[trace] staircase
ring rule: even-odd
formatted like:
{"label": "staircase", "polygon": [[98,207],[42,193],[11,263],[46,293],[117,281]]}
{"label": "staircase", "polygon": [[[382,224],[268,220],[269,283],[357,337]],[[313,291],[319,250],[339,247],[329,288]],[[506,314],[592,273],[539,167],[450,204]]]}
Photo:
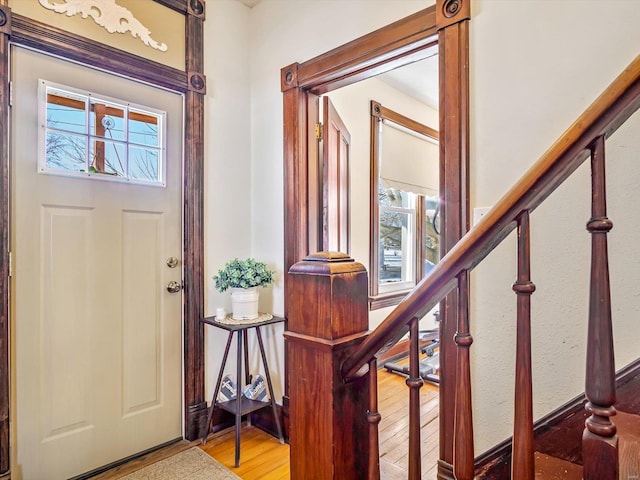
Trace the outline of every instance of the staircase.
{"label": "staircase", "polygon": [[[640,59],[639,55],[487,214],[441,259],[429,276],[422,280],[372,333],[368,333],[367,276],[365,268],[344,254],[325,252],[312,255],[289,269],[287,300],[289,309],[286,337],[289,360],[291,468],[291,478],[344,479],[380,479],[377,426],[381,418],[377,410],[376,359],[408,333],[410,337],[409,396],[409,480],[421,479],[420,393],[418,320],[443,301],[454,309],[442,308],[441,331],[455,330],[455,338],[441,337],[443,347],[455,350],[452,362],[443,364],[442,388],[454,386],[454,401],[440,403],[440,444],[439,479],[509,478],[527,480],[538,478],[583,478],[587,480],[638,480],[640,428],[638,390],[626,397],[625,389],[635,384],[640,368],[633,364],[616,376],[614,358],[607,235],[613,226],[607,215],[605,164],[606,141],[640,106]],[[552,416],[533,423],[531,328],[531,300],[536,289],[530,275],[530,214],[589,158],[591,166],[591,217],[586,221],[591,240],[591,265],[588,304],[585,395]],[[473,434],[470,350],[473,340],[470,331],[470,271],[516,229],[517,268],[512,288],[515,294],[517,322],[515,388],[516,395],[510,461],[497,455],[492,478],[490,469],[477,473]],[[563,448],[551,448],[554,442]]]}
{"label": "staircase", "polygon": [[[623,412],[619,409],[613,423],[617,426],[619,461],[619,479],[635,479],[640,478],[640,416]],[[535,478],[542,480],[583,480],[583,466],[575,461],[566,460],[559,456],[554,456],[536,451],[534,455],[535,461]],[[499,463],[495,464],[488,470],[475,476],[479,480],[500,480],[510,478],[510,460],[504,460]],[[563,455],[560,451],[557,455]]]}
{"label": "staircase", "polygon": [[[535,430],[535,478],[540,480],[569,479],[583,479],[581,439],[588,413],[584,408],[585,400],[584,395],[576,398],[546,417],[537,422]],[[617,414],[613,418],[613,422],[616,426],[619,443],[619,478],[623,480],[640,478],[640,416],[636,413],[640,411],[640,359],[620,372],[617,387],[617,400],[615,406]],[[511,464],[510,442],[505,442],[488,455],[476,465],[476,480],[498,480],[510,478]]]}

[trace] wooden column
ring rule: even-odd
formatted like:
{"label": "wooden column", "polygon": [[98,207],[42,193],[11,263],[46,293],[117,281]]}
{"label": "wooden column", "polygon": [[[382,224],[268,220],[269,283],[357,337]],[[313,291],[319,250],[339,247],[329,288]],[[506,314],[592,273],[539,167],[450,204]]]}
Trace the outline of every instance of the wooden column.
{"label": "wooden column", "polygon": [[600,135],[594,142],[591,149],[592,187],[592,215],[587,225],[587,229],[591,234],[592,239],[591,272],[585,394],[588,400],[585,409],[592,414],[586,421],[583,436],[583,457],[584,467],[583,474],[585,480],[613,480],[618,478],[618,439],[615,425],[610,418],[617,413],[614,404],[616,400],[615,370],[608,258],[607,234],[614,226],[607,216],[606,207],[605,152],[605,137]]}
{"label": "wooden column", "polygon": [[470,333],[469,316],[469,271],[464,271],[458,277],[458,297],[460,301],[458,312],[457,331],[454,338],[457,348],[455,404],[455,409],[453,465],[456,480],[472,480],[474,476],[474,446],[472,412],[471,377],[470,368],[470,347],[473,343],[473,339]]}
{"label": "wooden column", "polygon": [[377,359],[373,358],[369,363],[369,372],[368,376],[369,382],[369,409],[367,416],[369,427],[369,442],[370,448],[368,474],[368,480],[380,480],[379,453],[379,424],[381,420],[381,415],[378,410],[377,371]]}
{"label": "wooden column", "polygon": [[[440,155],[440,188],[442,229],[440,241],[441,259],[469,229],[469,179],[468,175],[469,163],[469,61],[468,48],[469,38],[470,0],[436,0],[436,23],[438,28],[440,121],[439,125]],[[453,340],[456,331],[459,303],[458,293],[454,291],[441,303],[440,346],[441,371],[440,376],[440,443],[440,455],[437,478],[450,480],[454,479],[453,469],[454,445],[454,405],[456,395],[457,347]]]}
{"label": "wooden column", "polygon": [[[283,112],[284,124],[283,129],[284,181],[284,267],[286,272],[297,262],[304,258],[310,253],[320,249],[318,237],[319,227],[319,213],[318,178],[319,170],[317,148],[308,148],[311,141],[308,121],[317,119],[319,110],[318,96],[298,86],[298,64],[294,63],[281,70],[281,89],[283,93]],[[289,387],[288,383],[289,357],[285,353],[284,366],[285,380],[282,404],[283,426],[286,438],[289,434]],[[284,314],[287,323],[289,315],[288,298],[288,276],[284,280],[285,302]]]}
{"label": "wooden column", "polygon": [[369,385],[367,374],[349,383],[344,382],[340,374],[341,365],[368,332],[367,275],[365,268],[345,254],[332,252],[321,252],[309,256],[292,266],[288,275],[288,322],[285,334],[288,364],[290,439],[290,468],[292,479],[366,479],[369,475],[370,440],[368,415],[369,403]]}
{"label": "wooden column", "polygon": [[535,475],[532,381],[531,344],[531,296],[535,290],[535,286],[530,279],[530,232],[529,211],[525,210],[518,219],[517,242],[517,279],[512,288],[517,295],[517,335],[516,356],[514,430],[512,452],[512,479],[533,480]]}
{"label": "wooden column", "polygon": [[204,60],[203,45],[205,10],[204,0],[190,0],[188,4],[186,19],[186,50],[187,90],[185,94],[185,109],[190,113],[186,116],[185,129],[184,160],[184,289],[184,367],[185,437],[189,440],[197,439],[206,419],[206,401],[204,397],[204,325],[200,322],[204,315],[204,245],[203,241],[204,195],[204,102],[206,91],[206,79],[203,73]]}
{"label": "wooden column", "polygon": [[9,81],[10,77],[9,68],[9,36],[11,29],[11,11],[4,0],[0,0],[0,60],[2,67],[0,74],[0,202],[0,320],[0,476],[10,470],[10,379],[9,352],[9,293],[10,289],[9,274],[9,157],[8,131],[10,110],[9,105]]}
{"label": "wooden column", "polygon": [[409,376],[405,381],[410,390],[409,411],[409,449],[408,480],[419,480],[421,477],[421,447],[420,430],[421,426],[420,403],[420,390],[424,383],[420,375],[419,354],[419,319],[415,317],[409,322],[410,332],[410,353]]}

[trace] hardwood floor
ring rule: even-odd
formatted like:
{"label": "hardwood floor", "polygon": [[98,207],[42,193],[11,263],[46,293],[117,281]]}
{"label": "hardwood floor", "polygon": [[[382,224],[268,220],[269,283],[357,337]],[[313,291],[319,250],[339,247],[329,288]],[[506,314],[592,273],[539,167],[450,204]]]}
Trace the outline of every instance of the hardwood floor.
{"label": "hardwood floor", "polygon": [[[289,446],[280,444],[278,439],[255,427],[244,425],[241,436],[241,462],[238,468],[234,468],[235,446],[235,430],[231,428],[214,436],[202,447],[199,441],[192,442],[181,441],[132,461],[91,478],[97,480],[114,480],[134,471],[193,446],[198,446],[244,480],[286,480],[290,479],[289,460]],[[408,408],[409,392],[404,376],[387,372],[384,368],[378,372],[378,382],[379,408],[382,418],[379,429],[381,480],[405,480],[407,476],[408,428]],[[422,480],[435,480],[438,455],[438,412],[439,394],[438,387],[431,384],[425,383],[421,390],[421,410]]]}
{"label": "hardwood floor", "polygon": [[[211,439],[201,448],[244,480],[252,480],[256,479],[271,480],[289,479],[289,445],[281,445],[277,439],[254,427],[244,426],[241,437],[241,459],[239,468],[234,468],[235,431],[231,429]],[[407,479],[408,422],[408,403],[409,395],[404,376],[387,372],[384,368],[378,372],[379,411],[383,417],[379,427],[381,478],[384,480]],[[438,453],[438,412],[439,392],[437,386],[426,383],[421,390],[421,398],[422,480],[431,480],[436,478]]]}
{"label": "hardwood floor", "polygon": [[[405,383],[405,377],[397,374],[389,373],[385,370],[379,370],[378,375],[379,409],[382,417],[379,429],[381,478],[386,480],[407,479],[408,457],[408,433],[409,417],[408,412],[409,390]],[[438,387],[425,382],[420,391],[421,395],[421,443],[422,451],[421,460],[423,480],[435,479],[437,471],[439,424],[438,420],[439,392]]]}
{"label": "hardwood floor", "polygon": [[239,467],[234,467],[235,451],[235,429],[229,429],[220,435],[210,439],[202,449],[243,479],[265,479],[272,480],[289,479],[289,444],[280,444],[278,439],[253,426],[249,427],[245,425],[242,430],[241,437],[241,454]]}

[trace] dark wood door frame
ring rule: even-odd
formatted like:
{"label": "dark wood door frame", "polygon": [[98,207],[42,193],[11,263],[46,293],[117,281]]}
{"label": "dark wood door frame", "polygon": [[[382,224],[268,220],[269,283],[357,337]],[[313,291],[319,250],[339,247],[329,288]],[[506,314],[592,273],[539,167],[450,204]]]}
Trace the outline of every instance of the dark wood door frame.
{"label": "dark wood door frame", "polygon": [[165,6],[185,15],[186,63],[184,72],[128,53],[19,15],[12,15],[7,0],[0,1],[0,305],[0,475],[10,470],[9,456],[10,384],[9,353],[9,295],[10,289],[9,228],[10,222],[9,199],[9,131],[10,73],[9,66],[10,44],[31,48],[66,59],[183,94],[185,98],[184,164],[183,195],[183,237],[184,285],[183,300],[185,437],[190,440],[197,438],[206,410],[204,395],[204,330],[200,320],[204,314],[203,197],[204,121],[204,96],[206,92],[206,81],[203,71],[203,24],[205,17],[205,0],[154,0]]}
{"label": "dark wood door frame", "polygon": [[[441,170],[440,175],[441,213],[444,226],[441,235],[441,253],[448,251],[469,229],[469,152],[468,25],[470,17],[470,0],[437,0],[435,5],[303,63],[295,63],[281,69],[281,89],[283,93],[284,151],[284,261],[285,271],[309,254],[320,249],[321,231],[319,208],[322,204],[319,190],[320,166],[309,122],[314,122],[318,112],[318,99],[321,94],[363,80],[439,52],[440,142]],[[458,298],[451,294],[441,306],[441,365],[447,365],[441,376],[440,445],[439,478],[453,478],[453,408],[442,409],[443,405],[454,406],[456,358],[453,340],[458,307]],[[285,381],[284,414],[287,425],[288,387]],[[285,275],[285,317],[287,310],[287,279]],[[285,379],[289,363],[285,355]]]}

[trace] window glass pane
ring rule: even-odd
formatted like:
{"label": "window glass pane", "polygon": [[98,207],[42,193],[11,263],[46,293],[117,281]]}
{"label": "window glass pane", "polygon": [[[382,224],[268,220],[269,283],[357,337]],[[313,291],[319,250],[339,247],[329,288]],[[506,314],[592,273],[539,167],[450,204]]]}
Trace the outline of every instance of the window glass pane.
{"label": "window glass pane", "polygon": [[160,142],[159,131],[158,127],[160,123],[160,117],[156,115],[153,115],[141,112],[131,109],[129,112],[129,142],[141,145],[153,147],[160,147]]}
{"label": "window glass pane", "polygon": [[424,249],[424,275],[428,275],[433,268],[440,260],[439,241],[440,225],[439,200],[434,197],[425,197],[425,206]]}
{"label": "window glass pane", "polygon": [[153,181],[159,181],[159,154],[158,150],[140,148],[138,147],[129,147],[129,177],[135,179]]}
{"label": "window glass pane", "polygon": [[124,107],[115,104],[111,104],[103,101],[92,99],[90,117],[91,128],[90,132],[92,135],[99,136],[114,140],[125,140],[124,124],[125,112]]}
{"label": "window glass pane", "polygon": [[107,142],[99,140],[93,140],[90,154],[92,159],[91,172],[108,174],[116,176],[125,176],[126,170],[126,165],[125,148],[124,144],[113,142]]}
{"label": "window glass pane", "polygon": [[87,170],[86,165],[86,137],[72,134],[53,131],[48,131],[46,138],[45,152],[46,158],[45,164],[46,168],[69,171],[77,171],[82,172]]}
{"label": "window glass pane", "polygon": [[412,232],[413,214],[409,212],[403,212],[381,208],[380,213],[380,226],[379,230],[380,240],[380,267],[379,278],[380,284],[386,284],[411,281],[413,273],[412,262],[413,264]]}
{"label": "window glass pane", "polygon": [[86,107],[87,97],[49,88],[47,89],[46,122],[47,128],[60,130],[77,133],[86,133]]}
{"label": "window glass pane", "polygon": [[132,105],[129,101],[106,97],[40,79],[39,86],[38,123],[41,127],[38,134],[38,168],[41,173],[58,174],[113,181],[124,181],[161,186],[165,185],[164,133],[166,112],[139,105]]}
{"label": "window glass pane", "polygon": [[411,193],[393,188],[385,188],[382,182],[379,182],[379,202],[380,206],[390,206],[408,208],[413,208],[415,195]]}

